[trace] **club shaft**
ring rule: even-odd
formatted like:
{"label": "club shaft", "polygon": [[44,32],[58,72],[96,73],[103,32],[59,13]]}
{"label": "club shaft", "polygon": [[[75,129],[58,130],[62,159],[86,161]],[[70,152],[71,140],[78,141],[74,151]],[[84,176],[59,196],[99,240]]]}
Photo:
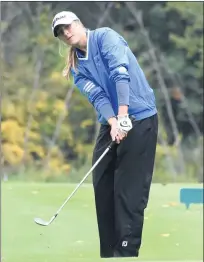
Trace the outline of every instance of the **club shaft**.
{"label": "club shaft", "polygon": [[108,152],[110,150],[111,146],[109,146],[103,153],[99,158],[88,172],[81,181],[70,195],[63,204],[58,210],[55,215],[56,217],[58,214],[62,209],[65,205],[72,197],[74,195],[81,185],[87,178],[92,172],[101,160]]}

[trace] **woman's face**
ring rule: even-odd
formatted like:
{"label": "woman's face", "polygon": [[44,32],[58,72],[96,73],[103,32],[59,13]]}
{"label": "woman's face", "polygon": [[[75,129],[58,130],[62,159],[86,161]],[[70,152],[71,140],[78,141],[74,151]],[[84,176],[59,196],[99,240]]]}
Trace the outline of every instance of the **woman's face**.
{"label": "woman's face", "polygon": [[77,22],[72,22],[72,24],[68,25],[61,25],[57,28],[57,32],[58,38],[68,45],[75,46],[79,44],[81,37],[82,33],[81,28]]}

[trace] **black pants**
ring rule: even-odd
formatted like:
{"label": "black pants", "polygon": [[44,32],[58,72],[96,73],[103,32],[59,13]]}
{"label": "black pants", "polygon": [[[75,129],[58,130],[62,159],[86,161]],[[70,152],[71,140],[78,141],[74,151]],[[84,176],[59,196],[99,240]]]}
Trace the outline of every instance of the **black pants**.
{"label": "black pants", "polygon": [[[96,209],[98,225],[100,241],[100,255],[102,258],[113,257],[137,257],[139,254],[139,249],[141,244],[144,216],[144,210],[147,206],[152,178],[154,163],[158,129],[158,121],[157,114],[153,116],[139,121],[133,120],[133,129],[129,132],[127,137],[120,144],[113,147],[101,161],[95,169],[93,173],[93,184],[94,188]],[[107,147],[111,141],[110,132],[110,126],[102,125],[98,136],[93,154],[93,165]]]}

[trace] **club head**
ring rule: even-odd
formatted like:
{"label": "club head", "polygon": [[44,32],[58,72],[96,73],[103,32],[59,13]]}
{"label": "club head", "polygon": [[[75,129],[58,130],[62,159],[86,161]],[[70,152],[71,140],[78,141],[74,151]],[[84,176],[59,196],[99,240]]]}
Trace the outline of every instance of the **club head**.
{"label": "club head", "polygon": [[48,226],[50,224],[50,220],[49,222],[45,221],[40,218],[35,218],[34,220],[36,224],[43,226]]}
{"label": "club head", "polygon": [[51,221],[44,221],[43,219],[39,218],[35,218],[34,220],[36,224],[43,226],[47,226],[52,223],[55,218],[57,217],[58,213],[57,213],[49,220]]}

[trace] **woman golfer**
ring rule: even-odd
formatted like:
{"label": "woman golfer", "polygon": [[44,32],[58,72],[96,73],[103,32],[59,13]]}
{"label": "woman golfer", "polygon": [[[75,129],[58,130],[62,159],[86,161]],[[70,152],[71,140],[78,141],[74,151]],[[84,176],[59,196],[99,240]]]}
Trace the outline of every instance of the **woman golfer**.
{"label": "woman golfer", "polygon": [[144,211],[147,206],[154,164],[158,127],[157,112],[154,94],[148,83],[142,70],[124,38],[113,30],[109,28],[100,28],[93,30],[86,29],[74,13],[64,11],[57,14],[53,19],[52,28],[53,34],[70,47],[70,52],[67,61],[67,66],[64,72],[67,78],[72,74],[76,86],[94,107],[98,115],[98,120],[101,126],[93,154],[93,163],[100,157],[104,150],[111,141],[116,141],[115,145],[98,165],[93,173],[93,182],[100,243],[100,254],[102,258],[115,257],[138,257],[141,244],[144,218]]}

